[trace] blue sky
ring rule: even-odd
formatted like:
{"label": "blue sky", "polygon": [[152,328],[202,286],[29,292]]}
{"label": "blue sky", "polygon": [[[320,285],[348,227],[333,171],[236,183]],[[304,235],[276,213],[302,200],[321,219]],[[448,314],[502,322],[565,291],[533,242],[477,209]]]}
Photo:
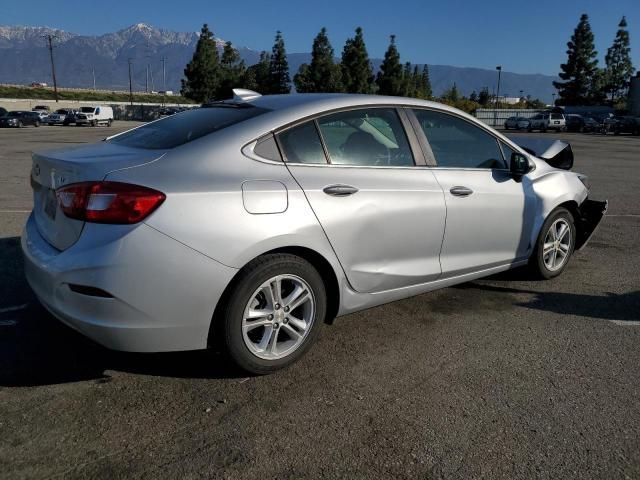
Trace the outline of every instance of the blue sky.
{"label": "blue sky", "polygon": [[288,1],[228,1],[186,0],[167,2],[160,0],[130,0],[126,2],[95,2],[91,0],[30,0],[19,2],[5,2],[0,22],[5,25],[45,25],[83,34],[101,34],[117,30],[139,22],[177,31],[197,31],[205,21],[209,23],[217,36],[236,44],[259,50],[271,48],[275,30],[283,31],[288,52],[309,52],[314,37],[321,27],[326,26],[337,56],[341,52],[345,39],[352,35],[355,27],[362,26],[371,57],[382,57],[387,46],[389,34],[395,33],[402,61],[487,68],[502,64],[505,70],[522,73],[557,74],[561,62],[565,60],[566,44],[582,12],[589,14],[601,62],[614,37],[620,17],[626,14],[630,32],[634,64],[640,68],[640,0],[488,1],[366,0],[325,0],[320,2]]}

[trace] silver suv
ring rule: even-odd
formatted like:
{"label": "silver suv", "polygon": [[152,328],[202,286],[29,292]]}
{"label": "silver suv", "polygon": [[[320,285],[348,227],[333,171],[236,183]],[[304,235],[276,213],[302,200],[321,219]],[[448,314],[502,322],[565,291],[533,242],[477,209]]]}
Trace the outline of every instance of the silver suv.
{"label": "silver suv", "polygon": [[529,120],[528,131],[538,130],[545,132],[549,129],[560,131],[566,131],[566,120],[564,114],[560,113],[551,113],[547,112],[536,115]]}

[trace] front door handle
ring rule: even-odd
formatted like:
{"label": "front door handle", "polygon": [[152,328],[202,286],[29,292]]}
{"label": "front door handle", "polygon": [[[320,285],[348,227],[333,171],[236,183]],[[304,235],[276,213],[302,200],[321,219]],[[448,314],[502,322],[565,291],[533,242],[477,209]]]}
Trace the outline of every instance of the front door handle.
{"label": "front door handle", "polygon": [[349,185],[339,184],[334,185],[330,185],[324,188],[323,191],[325,193],[332,196],[336,196],[340,197],[352,195],[358,192],[358,188]]}
{"label": "front door handle", "polygon": [[464,197],[471,195],[474,191],[464,186],[455,186],[450,189],[450,193],[455,196]]}

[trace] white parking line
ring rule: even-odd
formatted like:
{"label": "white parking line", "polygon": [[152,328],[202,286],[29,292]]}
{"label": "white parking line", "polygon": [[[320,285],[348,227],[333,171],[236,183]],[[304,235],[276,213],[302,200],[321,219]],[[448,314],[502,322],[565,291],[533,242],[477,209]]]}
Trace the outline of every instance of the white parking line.
{"label": "white parking line", "polygon": [[32,211],[30,210],[0,210],[0,213],[29,213]]}
{"label": "white parking line", "polygon": [[610,322],[616,325],[621,326],[640,326],[640,321],[632,321],[614,320],[610,320]]}
{"label": "white parking line", "polygon": [[14,320],[0,320],[0,327],[9,327],[14,326],[18,323]]}
{"label": "white parking line", "polygon": [[28,304],[23,304],[15,306],[3,308],[0,309],[0,314],[10,312],[22,310],[26,308],[27,308]]}
{"label": "white parking line", "polygon": [[608,214],[604,216],[607,217],[640,217],[640,214],[616,214],[610,215]]}

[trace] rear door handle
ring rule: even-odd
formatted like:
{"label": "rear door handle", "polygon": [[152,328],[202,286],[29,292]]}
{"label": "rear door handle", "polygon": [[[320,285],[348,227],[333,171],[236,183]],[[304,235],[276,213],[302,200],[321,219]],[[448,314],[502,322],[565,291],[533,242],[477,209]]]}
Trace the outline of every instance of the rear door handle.
{"label": "rear door handle", "polygon": [[330,185],[324,188],[323,191],[324,193],[332,196],[336,196],[340,197],[352,195],[358,192],[358,188],[349,185],[338,184],[334,185]]}
{"label": "rear door handle", "polygon": [[455,196],[464,197],[471,195],[474,191],[464,186],[455,186],[450,189],[450,193]]}

